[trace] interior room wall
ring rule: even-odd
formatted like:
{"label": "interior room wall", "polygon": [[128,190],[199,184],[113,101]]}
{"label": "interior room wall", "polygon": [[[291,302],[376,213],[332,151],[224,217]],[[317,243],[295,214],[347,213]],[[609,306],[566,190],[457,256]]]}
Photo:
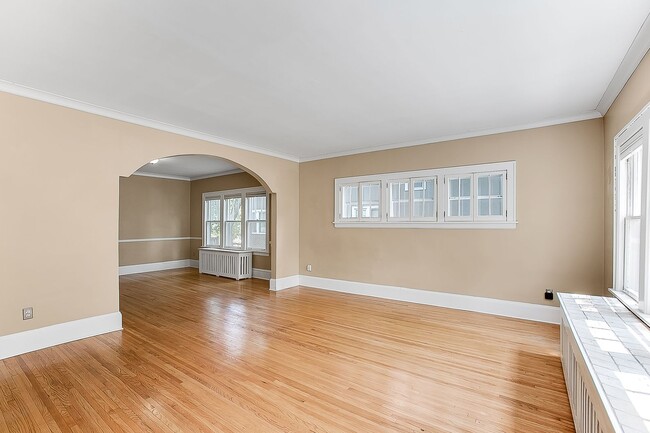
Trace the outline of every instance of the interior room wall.
{"label": "interior room wall", "polygon": [[646,55],[615,100],[604,117],[604,157],[605,161],[604,186],[605,205],[604,212],[605,264],[605,288],[612,288],[613,276],[613,204],[614,194],[613,181],[614,139],[624,126],[632,120],[634,116],[650,102],[650,55]]}
{"label": "interior room wall", "polygon": [[[190,237],[199,239],[191,239],[191,259],[198,260],[198,250],[202,243],[202,194],[207,192],[222,191],[245,188],[260,187],[261,183],[247,172],[238,173],[196,180],[191,182],[190,205],[191,213],[190,230]],[[263,255],[256,253],[253,256],[253,268],[267,270],[271,270],[271,255],[269,251],[269,255]],[[269,239],[272,239],[271,227],[273,226],[270,209],[267,210],[269,231]]]}
{"label": "interior room wall", "polygon": [[124,266],[190,259],[190,182],[186,181],[133,175],[120,178],[119,213],[119,265]]}
{"label": "interior room wall", "polygon": [[[0,140],[3,152],[0,162],[0,195],[4,199],[0,217],[0,274],[0,336],[119,311],[118,262],[119,178],[129,176],[140,167],[153,159],[182,154],[204,154],[224,158],[248,169],[273,193],[275,220],[272,278],[276,279],[298,275],[299,226],[298,195],[298,163],[268,155],[121,121],[12,94],[0,93]],[[34,306],[34,318],[23,322],[21,312],[25,306]]]}
{"label": "interior room wall", "polygon": [[[582,293],[601,294],[604,276],[603,196],[602,192],[604,159],[602,118],[535,129],[313,161],[300,164],[300,269],[312,264],[312,272],[302,272],[317,277],[411,288],[542,304],[546,304],[543,293],[546,288]],[[505,161],[517,161],[516,195],[518,222],[517,229],[460,229],[334,228],[334,179],[343,177]]]}

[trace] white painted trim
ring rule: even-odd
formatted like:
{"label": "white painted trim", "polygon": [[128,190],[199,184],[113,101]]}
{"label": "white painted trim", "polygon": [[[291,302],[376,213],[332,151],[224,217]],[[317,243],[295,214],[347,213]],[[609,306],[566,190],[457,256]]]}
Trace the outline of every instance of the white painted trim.
{"label": "white painted trim", "polygon": [[582,121],[594,119],[603,117],[600,112],[594,110],[588,112],[571,116],[550,119],[542,121],[508,127],[488,129],[479,131],[453,135],[437,137],[414,141],[359,148],[351,150],[311,156],[299,158],[299,162],[305,162],[371,152],[423,145],[456,140],[486,136],[504,133],[513,132]]}
{"label": "white painted trim", "polygon": [[119,266],[119,276],[126,275],[164,270],[185,268],[189,267],[198,267],[198,264],[193,266],[195,260],[186,259],[184,260],[168,261],[134,265]]}
{"label": "white painted trim", "polygon": [[191,181],[206,179],[210,178],[217,177],[225,176],[245,172],[244,170],[240,169],[234,169],[214,174],[199,176],[190,178]]}
{"label": "white painted trim", "polygon": [[222,145],[240,149],[283,159],[295,162],[299,162],[296,156],[270,150],[250,144],[244,143],[166,123],[146,118],[66,97],[4,80],[0,80],[0,91],[69,108],[138,125],[172,133]]}
{"label": "white painted trim", "polygon": [[271,270],[253,268],[252,271],[252,277],[260,279],[269,280],[271,279]]}
{"label": "white painted trim", "polygon": [[358,228],[362,229],[369,228],[382,228],[386,229],[399,228],[420,228],[443,229],[466,229],[470,230],[475,229],[516,229],[518,221],[510,222],[474,222],[470,221],[466,222],[372,222],[368,223],[361,221],[359,222],[333,222],[334,228]]}
{"label": "white painted trim", "polygon": [[199,260],[195,260],[191,259],[188,261],[190,262],[189,267],[196,268],[198,269],[199,267]]}
{"label": "white painted trim", "polygon": [[190,177],[185,177],[172,175],[160,174],[156,173],[142,172],[134,172],[133,175],[138,176],[156,178],[172,180],[185,181],[191,181]]}
{"label": "white painted trim", "polygon": [[560,311],[559,307],[488,298],[415,289],[393,286],[374,284],[300,275],[300,285],[315,288],[339,292],[422,304],[490,314],[556,324],[560,324]]}
{"label": "white painted trim", "polygon": [[601,114],[605,115],[650,48],[650,14],[645,20],[610,82],[596,108]]}
{"label": "white painted trim", "polygon": [[279,291],[290,288],[298,286],[300,283],[300,275],[292,275],[292,276],[276,279],[270,278],[270,291]]}
{"label": "white painted trim", "polygon": [[152,238],[130,239],[123,239],[118,241],[118,243],[128,243],[143,242],[166,241],[189,240],[201,240],[201,237],[166,237],[162,238]]}
{"label": "white painted trim", "polygon": [[0,360],[41,349],[115,331],[122,330],[122,316],[120,311],[108,314],[91,317],[31,330],[0,336]]}

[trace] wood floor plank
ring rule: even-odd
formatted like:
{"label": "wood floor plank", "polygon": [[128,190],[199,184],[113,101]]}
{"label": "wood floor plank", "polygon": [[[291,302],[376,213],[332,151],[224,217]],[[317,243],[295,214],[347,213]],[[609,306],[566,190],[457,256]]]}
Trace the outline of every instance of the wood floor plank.
{"label": "wood floor plank", "polygon": [[337,433],[376,432],[399,433],[424,432],[574,432],[573,425],[561,369],[558,326],[299,287],[275,293],[267,291],[268,282],[257,280],[236,281],[199,274],[191,268],[120,277],[120,307],[125,325],[123,330],[0,361],[0,432],[173,432],[276,433],[299,432]]}

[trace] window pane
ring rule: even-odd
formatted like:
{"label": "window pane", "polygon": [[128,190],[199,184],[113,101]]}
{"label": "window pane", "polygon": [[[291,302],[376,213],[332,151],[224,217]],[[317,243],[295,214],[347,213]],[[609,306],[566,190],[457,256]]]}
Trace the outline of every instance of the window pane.
{"label": "window pane", "polygon": [[477,180],[478,186],[478,195],[481,196],[485,196],[489,195],[489,176],[479,176]]}
{"label": "window pane", "polygon": [[470,216],[470,200],[468,199],[462,199],[461,202],[461,211],[460,216]]}
{"label": "window pane", "polygon": [[230,197],[225,199],[225,220],[232,221],[241,221],[241,197]]}
{"label": "window pane", "polygon": [[241,222],[224,222],[224,246],[232,248],[242,248],[241,227],[242,227]]}
{"label": "window pane", "polygon": [[266,221],[249,221],[247,224],[247,249],[266,250]]}
{"label": "window pane", "polygon": [[358,214],[358,185],[347,185],[342,187],[341,191],[342,193],[341,214],[341,218],[357,218]]}
{"label": "window pane", "polygon": [[246,206],[247,220],[266,220],[266,207],[267,201],[266,196],[250,196],[246,198]]}
{"label": "window pane", "polygon": [[[492,196],[501,196],[502,192],[503,174],[495,174],[497,175],[492,175],[489,177],[490,181],[490,190],[489,194]],[[482,194],[478,193],[480,194],[478,195],[484,195]]]}
{"label": "window pane", "polygon": [[624,264],[623,268],[624,289],[638,298],[639,288],[639,275],[640,253],[640,235],[641,219],[637,217],[627,217],[624,221],[625,240],[624,251]]}
{"label": "window pane", "polygon": [[469,178],[462,178],[461,181],[461,196],[464,197],[469,197],[471,194],[471,179]]}
{"label": "window pane", "polygon": [[[479,199],[478,202],[478,214],[481,216],[486,216],[490,215],[490,203],[489,199]],[[486,185],[487,183],[487,178],[486,180]],[[480,190],[480,185],[479,188]]]}
{"label": "window pane", "polygon": [[219,246],[220,244],[221,225],[220,222],[207,222],[206,233],[206,245]]}
{"label": "window pane", "polygon": [[455,179],[450,179],[450,187],[449,196],[454,198],[459,197],[459,179],[457,178],[453,178]]}
{"label": "window pane", "polygon": [[450,216],[459,216],[459,200],[455,199],[456,200],[450,200],[449,205],[450,207],[449,212]]}
{"label": "window pane", "polygon": [[218,221],[221,219],[220,206],[221,202],[220,198],[218,199],[210,199],[206,200],[206,220],[213,221]]}
{"label": "window pane", "polygon": [[380,196],[380,183],[379,182],[375,183],[361,184],[362,198],[362,218],[379,218]]}
{"label": "window pane", "polygon": [[397,181],[389,183],[389,189],[390,195],[389,199],[390,203],[389,210],[389,218],[409,218],[409,181]]}
{"label": "window pane", "polygon": [[501,198],[491,198],[490,201],[490,214],[494,216],[498,216],[503,215],[502,203],[503,199]]}

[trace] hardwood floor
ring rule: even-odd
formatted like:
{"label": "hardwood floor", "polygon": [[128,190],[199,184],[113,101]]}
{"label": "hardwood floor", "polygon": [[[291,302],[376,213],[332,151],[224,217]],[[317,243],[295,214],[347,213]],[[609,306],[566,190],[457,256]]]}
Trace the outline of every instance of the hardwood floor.
{"label": "hardwood floor", "polygon": [[304,288],[272,293],[265,288],[266,282],[255,280],[236,281],[201,275],[190,269],[121,277],[121,309],[124,319],[124,330],[0,361],[0,431],[7,432],[331,432],[573,432],[573,426],[559,359],[559,335],[558,326]]}

